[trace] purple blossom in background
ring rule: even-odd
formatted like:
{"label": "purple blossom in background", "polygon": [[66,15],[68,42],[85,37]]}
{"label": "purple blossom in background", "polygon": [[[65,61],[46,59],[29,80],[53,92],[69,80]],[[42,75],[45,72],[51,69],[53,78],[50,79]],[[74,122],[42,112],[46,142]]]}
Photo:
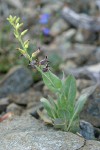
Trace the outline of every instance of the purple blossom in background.
{"label": "purple blossom in background", "polygon": [[50,29],[48,28],[43,28],[42,31],[44,35],[49,35],[50,33]]}
{"label": "purple blossom in background", "polygon": [[24,16],[23,15],[22,20],[26,20],[25,21],[28,19]]}
{"label": "purple blossom in background", "polygon": [[42,14],[40,17],[39,23],[42,24],[47,24],[49,20],[50,16],[50,14],[44,13],[46,14]]}

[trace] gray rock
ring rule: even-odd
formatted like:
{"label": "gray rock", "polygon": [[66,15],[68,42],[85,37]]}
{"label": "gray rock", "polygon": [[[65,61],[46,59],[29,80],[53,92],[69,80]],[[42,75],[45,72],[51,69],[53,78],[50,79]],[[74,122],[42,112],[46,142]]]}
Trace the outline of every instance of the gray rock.
{"label": "gray rock", "polygon": [[94,128],[94,131],[96,139],[98,139],[100,142],[100,128]]}
{"label": "gray rock", "polygon": [[50,0],[50,4],[45,5],[42,10],[42,13],[48,13],[53,14],[51,13],[56,12],[60,10],[61,10],[62,5],[64,4],[60,1],[58,3],[58,0],[56,4],[54,1],[55,0],[53,0],[53,4]]}
{"label": "gray rock", "polygon": [[43,110],[43,105],[40,101],[37,105],[33,106],[32,102],[31,104],[30,102],[27,108],[27,110],[23,111],[22,115],[29,115],[29,114],[33,116],[34,118],[39,119],[40,117],[38,113],[38,110],[41,111]]}
{"label": "gray rock", "polygon": [[6,108],[9,104],[9,98],[7,97],[5,98],[0,98],[0,113],[4,112],[5,110],[6,112]]}
{"label": "gray rock", "polygon": [[75,36],[75,41],[78,42],[84,42],[84,37],[82,33],[82,30],[80,29],[79,28]]}
{"label": "gray rock", "polygon": [[76,66],[76,65],[73,61],[69,60],[65,63],[60,65],[60,69],[62,70],[69,69],[73,69],[74,68],[75,70]]}
{"label": "gray rock", "polygon": [[74,29],[69,29],[69,30],[64,32],[62,35],[62,36],[65,40],[66,41],[71,40],[75,34],[76,32],[76,30]]}
{"label": "gray rock", "polygon": [[25,106],[29,105],[30,102],[31,104],[32,102],[33,106],[40,101],[41,96],[42,98],[42,93],[38,91],[34,91],[33,87],[32,90],[30,87],[30,89],[25,92],[24,92],[20,94],[11,94],[9,97],[10,102],[13,102],[19,105]]}
{"label": "gray rock", "polygon": [[91,123],[90,125],[90,123],[83,120],[81,120],[80,123],[80,134],[86,139],[90,140],[94,140],[95,138],[94,133],[94,129],[92,125]]}
{"label": "gray rock", "polygon": [[[59,50],[59,54],[61,54],[62,53],[62,55],[61,55],[62,57],[61,58],[66,59],[67,56],[66,56],[68,52],[68,50],[71,48],[71,43],[70,42],[66,42],[66,43],[65,42],[60,45],[60,44],[58,50]],[[66,50],[66,54],[65,54],[65,50]],[[65,56],[64,56],[65,55]]]}
{"label": "gray rock", "polygon": [[6,2],[9,6],[10,5],[15,8],[22,9],[22,7],[23,7],[21,2],[20,1],[20,0],[15,1],[11,0],[6,0]]}
{"label": "gray rock", "polygon": [[65,30],[69,28],[69,27],[63,19],[60,19],[54,23],[51,28],[51,31],[50,32],[52,36],[55,36],[59,34]]}
{"label": "gray rock", "polygon": [[95,126],[96,127],[100,127],[100,86],[99,84],[93,93],[88,99],[88,101],[87,101],[83,110],[81,114],[81,118],[89,122]]}
{"label": "gray rock", "polygon": [[94,32],[92,31],[96,32],[100,31],[100,25],[99,27],[100,22],[98,18],[96,18],[90,17],[90,16],[83,13],[84,14],[78,13],[77,13],[72,9],[69,7],[65,6],[62,11],[62,16],[66,22],[77,28],[80,28],[88,30]]}
{"label": "gray rock", "polygon": [[[46,54],[48,50],[49,54],[52,51],[56,51],[56,52],[64,61],[70,59],[72,59],[77,65],[81,66],[82,65],[83,67],[83,63],[85,65],[88,61],[93,63],[93,60],[91,58],[91,53],[93,56],[95,61],[96,59],[94,58],[96,58],[94,54],[95,48],[96,48],[93,44],[92,46],[88,44],[79,44],[77,43],[73,44],[65,38],[64,39],[64,34],[60,34],[62,35],[57,36],[52,44],[50,44],[48,48],[47,46],[45,47],[44,47]],[[73,31],[71,32],[74,32],[74,30],[72,29]],[[67,31],[66,32],[67,34]]]}
{"label": "gray rock", "polygon": [[70,42],[74,36],[76,32],[76,30],[74,29],[69,29],[68,31],[64,31],[63,33],[59,35],[55,38],[54,43],[58,45],[58,44],[61,45],[62,43],[62,45],[67,42],[69,41]]}
{"label": "gray rock", "polygon": [[96,52],[96,58],[98,61],[99,63],[100,61],[100,47],[97,47]]}
{"label": "gray rock", "polygon": [[70,73],[74,75],[75,76],[80,77],[78,78],[83,77],[81,78],[85,77],[83,78],[88,78],[93,80],[99,84],[100,86],[100,63],[97,64],[89,66],[85,66],[73,69],[70,69],[64,68],[65,73],[68,74]]}
{"label": "gray rock", "polygon": [[[35,119],[29,116],[25,116],[17,117],[13,116],[15,117],[11,120],[7,120],[1,123],[0,126],[0,131],[3,131],[1,132],[0,133],[0,150],[8,150],[12,149],[17,150],[77,150],[85,147],[85,141],[83,138],[72,133],[60,131],[53,130],[52,128],[49,128],[40,123]],[[94,150],[99,150],[100,142],[94,141],[93,142]],[[88,149],[92,146],[87,143]]]}
{"label": "gray rock", "polygon": [[83,145],[85,146],[80,149],[81,150],[100,150],[100,142],[98,142],[91,140],[87,140],[89,141],[85,141],[87,142]]}
{"label": "gray rock", "polygon": [[17,67],[12,68],[8,73],[3,79],[2,81],[1,79],[0,86],[0,97],[5,97],[9,95],[9,94],[16,93],[20,93],[26,90],[32,85],[33,81],[32,76],[30,72],[27,68],[21,66],[17,66]]}
{"label": "gray rock", "polygon": [[[87,141],[85,145],[85,141],[83,138],[72,133],[60,131],[53,130],[52,128],[49,128],[40,123],[35,119],[29,116],[25,116],[17,117],[13,116],[15,117],[11,120],[7,120],[1,123],[0,124],[0,150],[11,150],[9,149],[18,150],[77,150],[88,146],[88,148],[87,150],[91,148],[93,146],[88,144],[90,143],[88,142]],[[93,140],[93,145],[94,149],[92,150],[99,150],[100,142],[94,141]]]}
{"label": "gray rock", "polygon": [[86,70],[91,73],[98,83],[100,86],[100,63],[87,67],[87,69]]}
{"label": "gray rock", "polygon": [[18,106],[17,104],[11,103],[12,104],[8,105],[7,110],[7,112],[11,112],[16,115],[20,115],[22,112],[22,107]]}
{"label": "gray rock", "polygon": [[90,80],[84,79],[77,79],[76,82],[78,90],[81,91],[87,87],[89,87],[95,84],[95,82]]}

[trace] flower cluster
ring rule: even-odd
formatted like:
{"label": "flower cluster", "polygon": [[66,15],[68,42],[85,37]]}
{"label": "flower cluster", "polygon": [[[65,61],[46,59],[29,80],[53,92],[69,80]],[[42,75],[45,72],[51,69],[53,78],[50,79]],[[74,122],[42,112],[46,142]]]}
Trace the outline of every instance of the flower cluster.
{"label": "flower cluster", "polygon": [[[23,56],[28,59],[30,63],[29,62],[30,67],[31,65],[33,69],[37,69],[38,71],[41,70],[44,72],[50,71],[49,70],[49,64],[48,64],[49,62],[47,56],[43,59],[44,60],[39,61],[38,56],[39,55],[41,51],[39,47],[34,53],[33,51],[32,55],[29,55],[28,51],[29,45],[29,40],[24,41],[23,37],[27,32],[29,30],[25,30],[20,33],[21,28],[23,25],[23,23],[20,23],[20,18],[18,17],[19,18],[15,17],[17,16],[13,17],[10,15],[7,19],[13,27],[14,29],[14,34],[16,38],[17,38],[21,45],[21,48],[17,48],[17,49],[21,54]],[[45,20],[48,19],[49,16],[48,15],[43,17],[45,17]]]}
{"label": "flower cluster", "polygon": [[32,66],[33,69],[36,69],[37,67],[41,68],[43,72],[47,72],[49,69],[49,64],[48,57],[46,55],[45,58],[42,60],[40,62],[38,58],[36,58],[36,59],[31,61],[29,65]]}

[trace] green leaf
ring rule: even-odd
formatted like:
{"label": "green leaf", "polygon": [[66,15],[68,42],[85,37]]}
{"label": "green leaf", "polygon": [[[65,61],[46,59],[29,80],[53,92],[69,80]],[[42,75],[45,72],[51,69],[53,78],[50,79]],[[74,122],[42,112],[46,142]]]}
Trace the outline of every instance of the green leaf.
{"label": "green leaf", "polygon": [[41,72],[43,80],[45,84],[51,91],[55,92],[59,92],[60,88],[61,88],[62,84],[61,80],[54,74],[49,70],[49,71],[44,73],[41,69],[38,68],[39,71]]}
{"label": "green leaf", "polygon": [[92,86],[88,88],[87,88],[82,91],[82,94],[77,101],[75,105],[75,111],[76,113],[80,113],[82,111],[83,107],[86,102],[88,97],[92,94],[96,87],[97,86]]}
{"label": "green leaf", "polygon": [[71,119],[70,120],[69,126],[68,127],[68,131],[69,131],[71,127],[76,116],[78,116],[79,113],[82,109],[84,105],[87,100],[88,95],[86,94],[82,94],[84,95],[81,95],[76,103],[74,112]]}
{"label": "green leaf", "polygon": [[81,95],[77,101],[75,107],[75,112],[76,114],[79,113],[82,109],[87,100],[88,95],[86,94],[88,93],[85,93]]}
{"label": "green leaf", "polygon": [[58,117],[57,110],[58,110],[57,105],[51,96],[48,96],[50,104],[51,104],[52,110],[54,114],[55,118]]}
{"label": "green leaf", "polygon": [[66,109],[60,108],[62,109],[58,109],[58,116],[68,122],[68,121],[70,117],[70,112]]}
{"label": "green leaf", "polygon": [[68,104],[72,104],[70,105],[74,104],[76,95],[76,81],[73,75],[69,75],[65,81],[62,89],[62,94],[63,92],[66,97],[68,102]]}
{"label": "green leaf", "polygon": [[71,127],[75,118],[77,118],[80,112],[81,112],[83,108],[85,103],[86,103],[87,99],[93,92],[97,86],[96,84],[96,86],[92,86],[83,90],[82,93],[82,94],[77,101],[75,105],[75,108],[71,119],[70,120],[70,121],[68,128],[68,132]]}
{"label": "green leaf", "polygon": [[61,93],[59,100],[58,98],[58,103],[59,107],[60,105],[65,109],[66,109],[70,112],[70,116],[72,116],[74,109],[75,104],[76,90],[76,81],[74,77],[75,76],[69,75],[65,81],[65,83],[64,81],[62,87],[61,91],[62,95]]}
{"label": "green leaf", "polygon": [[51,110],[51,106],[49,102],[46,98],[41,98],[40,100],[43,104],[44,107],[47,111],[48,114],[52,119],[53,115]]}
{"label": "green leaf", "polygon": [[63,109],[61,108],[66,109],[67,109],[67,101],[66,97],[63,96],[65,95],[62,95],[58,97],[57,101],[57,105],[59,109]]}
{"label": "green leaf", "polygon": [[72,124],[69,130],[69,131],[74,133],[79,132],[79,128],[80,130],[79,125],[80,120],[78,116],[77,118],[74,119]]}
{"label": "green leaf", "polygon": [[47,112],[49,117],[53,118],[57,117],[55,115],[55,113],[49,101],[45,98],[41,98],[40,100],[43,104],[43,105]]}

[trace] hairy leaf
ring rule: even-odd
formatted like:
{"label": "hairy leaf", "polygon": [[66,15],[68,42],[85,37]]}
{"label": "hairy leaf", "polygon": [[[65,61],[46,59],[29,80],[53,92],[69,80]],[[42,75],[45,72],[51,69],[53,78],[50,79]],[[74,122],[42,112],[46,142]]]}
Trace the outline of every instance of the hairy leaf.
{"label": "hairy leaf", "polygon": [[49,117],[54,118],[56,118],[55,113],[56,113],[54,109],[53,109],[51,104],[50,103],[46,98],[41,98],[41,100],[40,100],[43,104],[43,105],[47,112],[49,116]]}
{"label": "hairy leaf", "polygon": [[51,96],[48,96],[50,104],[51,104],[52,110],[54,114],[55,117],[58,117],[57,111],[58,109],[57,105]]}
{"label": "hairy leaf", "polygon": [[50,90],[54,92],[58,92],[62,85],[61,80],[54,74],[50,71],[47,72],[43,73],[45,72],[41,72],[42,74],[43,80],[45,84]]}
{"label": "hairy leaf", "polygon": [[51,105],[47,99],[45,98],[41,98],[40,100],[43,104],[43,105],[47,112],[50,117],[53,118],[52,110],[51,109]]}
{"label": "hairy leaf", "polygon": [[70,105],[74,105],[76,96],[76,83],[75,79],[73,75],[69,75],[65,81],[65,83],[63,85],[62,89],[62,93],[65,95],[68,102],[67,104]]}
{"label": "hairy leaf", "polygon": [[75,105],[75,108],[71,119],[70,120],[69,126],[68,127],[68,131],[70,129],[72,125],[75,118],[78,117],[79,113],[81,112],[83,108],[85,103],[86,103],[88,97],[92,94],[95,89],[97,85],[96,86],[92,86],[88,88],[87,88],[83,91],[81,96],[80,96]]}
{"label": "hairy leaf", "polygon": [[77,101],[75,105],[75,111],[76,113],[80,113],[82,111],[83,107],[86,102],[88,97],[92,94],[96,87],[97,86],[92,86],[83,90],[81,95]]}

